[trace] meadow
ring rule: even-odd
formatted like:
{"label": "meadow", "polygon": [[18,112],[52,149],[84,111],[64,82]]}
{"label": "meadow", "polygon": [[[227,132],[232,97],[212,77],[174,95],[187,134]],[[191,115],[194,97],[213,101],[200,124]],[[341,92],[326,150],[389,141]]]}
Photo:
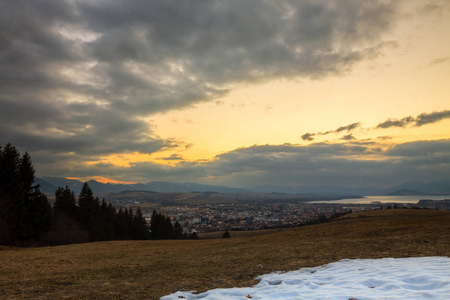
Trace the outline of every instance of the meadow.
{"label": "meadow", "polygon": [[27,298],[40,299],[91,299],[95,298],[122,299],[155,299],[179,290],[196,290],[200,292],[215,288],[254,285],[256,276],[277,271],[288,271],[317,266],[348,258],[418,257],[423,256],[450,256],[450,211],[407,209],[392,209],[347,215],[333,222],[282,230],[254,232],[231,232],[233,238],[227,239],[173,240],[157,241],[117,241],[34,248],[0,248],[0,298],[17,299]]}

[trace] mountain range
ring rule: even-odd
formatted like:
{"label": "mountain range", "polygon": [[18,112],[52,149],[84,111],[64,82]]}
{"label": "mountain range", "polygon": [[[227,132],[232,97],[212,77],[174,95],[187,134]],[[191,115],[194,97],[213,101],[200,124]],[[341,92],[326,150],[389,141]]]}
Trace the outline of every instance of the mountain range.
{"label": "mountain range", "polygon": [[[132,184],[122,184],[102,183],[91,179],[88,183],[94,193],[99,194],[111,192],[134,191],[175,192],[202,192],[235,193],[257,192],[272,193],[301,194],[344,195],[362,195],[366,196],[373,195],[450,195],[450,180],[443,180],[428,182],[429,183],[415,181],[393,186],[387,189],[380,189],[373,187],[356,188],[335,186],[258,186],[250,187],[246,189],[215,185],[208,185],[193,183],[180,183],[160,181]],[[47,194],[54,194],[57,188],[67,186],[78,195],[84,182],[77,180],[58,177],[51,177],[45,176],[41,178],[35,178],[35,182],[40,185],[41,191]]]}
{"label": "mountain range", "polygon": [[[223,186],[207,185],[192,183],[181,183],[158,181],[146,183],[128,184],[122,184],[102,183],[95,180],[91,180],[87,182],[94,193],[97,194],[112,192],[133,191],[173,192],[206,192],[229,193],[240,193],[251,192],[248,190]],[[84,182],[72,179],[68,179],[59,177],[50,177],[47,176],[35,179],[36,183],[41,185],[41,191],[47,194],[54,194],[54,193],[58,187],[65,187],[66,185],[77,194],[80,192]]]}

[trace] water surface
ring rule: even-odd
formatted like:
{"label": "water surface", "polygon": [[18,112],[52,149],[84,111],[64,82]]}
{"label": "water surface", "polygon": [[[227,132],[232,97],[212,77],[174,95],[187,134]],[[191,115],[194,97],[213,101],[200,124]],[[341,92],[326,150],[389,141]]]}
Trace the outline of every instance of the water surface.
{"label": "water surface", "polygon": [[434,195],[430,196],[365,196],[364,198],[350,199],[346,199],[327,201],[313,201],[309,203],[330,203],[351,204],[362,204],[381,203],[416,203],[424,199],[439,200],[450,199],[450,195],[441,195],[437,196]]}

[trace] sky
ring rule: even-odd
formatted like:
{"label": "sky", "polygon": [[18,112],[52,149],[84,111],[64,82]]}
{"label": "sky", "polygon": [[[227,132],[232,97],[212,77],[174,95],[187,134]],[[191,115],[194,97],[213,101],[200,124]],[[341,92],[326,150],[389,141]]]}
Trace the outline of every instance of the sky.
{"label": "sky", "polygon": [[39,176],[52,176],[125,183],[160,181],[191,182],[247,188],[268,185],[304,186],[337,185],[352,187],[386,187],[414,180],[427,181],[450,179],[450,2],[446,0],[375,0],[231,1],[55,0],[1,0],[0,5],[0,145],[10,143],[30,154]]}

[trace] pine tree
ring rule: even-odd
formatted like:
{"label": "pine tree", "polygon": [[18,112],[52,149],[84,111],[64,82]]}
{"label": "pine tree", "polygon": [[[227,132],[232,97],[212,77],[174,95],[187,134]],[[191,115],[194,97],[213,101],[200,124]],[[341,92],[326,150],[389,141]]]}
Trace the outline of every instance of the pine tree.
{"label": "pine tree", "polygon": [[15,241],[36,240],[40,238],[41,234],[49,229],[51,221],[51,207],[45,195],[41,193],[39,185],[34,185],[35,171],[31,158],[27,152],[21,157],[19,152],[15,147],[8,143],[3,149],[0,148],[0,238],[4,243],[6,240]]}
{"label": "pine tree", "polygon": [[55,193],[55,195],[54,210],[56,214],[64,214],[71,218],[75,219],[77,214],[77,209],[76,200],[74,192],[70,190],[70,189],[66,184],[66,188],[59,187]]}
{"label": "pine tree", "polygon": [[130,239],[129,229],[127,225],[127,219],[128,211],[126,208],[125,211],[120,208],[118,212],[114,221],[114,225],[115,235],[117,239],[125,240]]}
{"label": "pine tree", "polygon": [[105,199],[102,199],[102,202],[100,206],[100,229],[99,240],[110,240],[114,239],[114,214],[111,210],[109,205],[106,203]]}
{"label": "pine tree", "polygon": [[182,237],[182,232],[181,225],[178,224],[177,232],[174,228],[171,222],[170,218],[158,213],[154,210],[152,215],[150,229],[151,234],[150,235],[151,239],[176,239]]}
{"label": "pine tree", "polygon": [[222,238],[231,238],[231,236],[228,230],[226,230],[222,236]]}
{"label": "pine tree", "polygon": [[51,223],[51,207],[46,196],[40,191],[40,185],[33,185],[35,180],[35,169],[32,163],[31,158],[27,152],[23,156],[20,163],[19,169],[21,185],[22,185],[22,195],[24,203],[22,209],[24,209],[22,216],[23,216],[23,223],[24,227],[21,236],[21,240],[32,239],[39,239],[42,233],[49,230]]}
{"label": "pine tree", "polygon": [[113,240],[117,239],[116,232],[115,223],[116,217],[117,219],[117,214],[116,210],[111,203],[108,203],[107,209],[108,221],[109,219],[108,223],[110,227],[109,231],[111,235],[111,240]]}
{"label": "pine tree", "polygon": [[20,183],[19,169],[18,167],[20,164],[20,154],[15,147],[8,143],[4,148],[0,148],[0,218],[4,218],[7,222],[10,214],[10,210],[14,201],[14,199],[18,197],[20,193],[18,192],[21,190]]}
{"label": "pine tree", "polygon": [[31,234],[31,238],[38,240],[40,239],[42,234],[47,231],[51,228],[51,224],[52,208],[50,204],[46,195],[40,192],[35,194],[30,202],[29,201],[30,206],[29,210],[30,212],[29,216],[32,230]]}
{"label": "pine tree", "polygon": [[42,239],[48,244],[55,245],[77,243],[89,241],[88,237],[89,235],[87,231],[82,229],[77,218],[77,208],[75,195],[66,184],[66,188],[59,187],[55,192],[55,201],[53,205],[53,212],[52,225],[49,232]]}
{"label": "pine tree", "polygon": [[100,207],[98,199],[93,197],[93,193],[86,181],[81,190],[78,200],[78,219],[81,225],[88,231],[92,242],[98,240],[98,237],[100,229],[100,224],[99,215]]}
{"label": "pine tree", "polygon": [[124,211],[128,213],[125,216],[127,226],[129,235],[128,239],[133,239],[133,211],[132,207],[129,207],[128,211],[126,210]]}
{"label": "pine tree", "polygon": [[132,235],[133,239],[142,240],[148,239],[149,235],[149,229],[147,224],[144,218],[141,210],[140,207],[138,207],[133,217],[133,228]]}
{"label": "pine tree", "polygon": [[1,223],[5,227],[1,230],[3,233],[2,241],[9,242],[13,240],[17,240],[21,227],[20,225],[22,220],[21,216],[20,206],[24,204],[22,197],[22,188],[20,182],[20,172],[19,168],[20,162],[20,153],[15,147],[8,143],[2,150],[0,154],[0,215]]}
{"label": "pine tree", "polygon": [[174,233],[174,238],[177,239],[182,239],[184,237],[184,233],[182,228],[179,222],[177,221],[176,221],[173,229]]}
{"label": "pine tree", "polygon": [[160,229],[159,214],[157,214],[156,210],[153,210],[152,216],[151,217],[150,226],[151,238],[154,239],[159,239],[160,237]]}
{"label": "pine tree", "polygon": [[189,239],[195,239],[193,240],[198,239],[197,233],[196,232],[192,232],[189,236]]}

